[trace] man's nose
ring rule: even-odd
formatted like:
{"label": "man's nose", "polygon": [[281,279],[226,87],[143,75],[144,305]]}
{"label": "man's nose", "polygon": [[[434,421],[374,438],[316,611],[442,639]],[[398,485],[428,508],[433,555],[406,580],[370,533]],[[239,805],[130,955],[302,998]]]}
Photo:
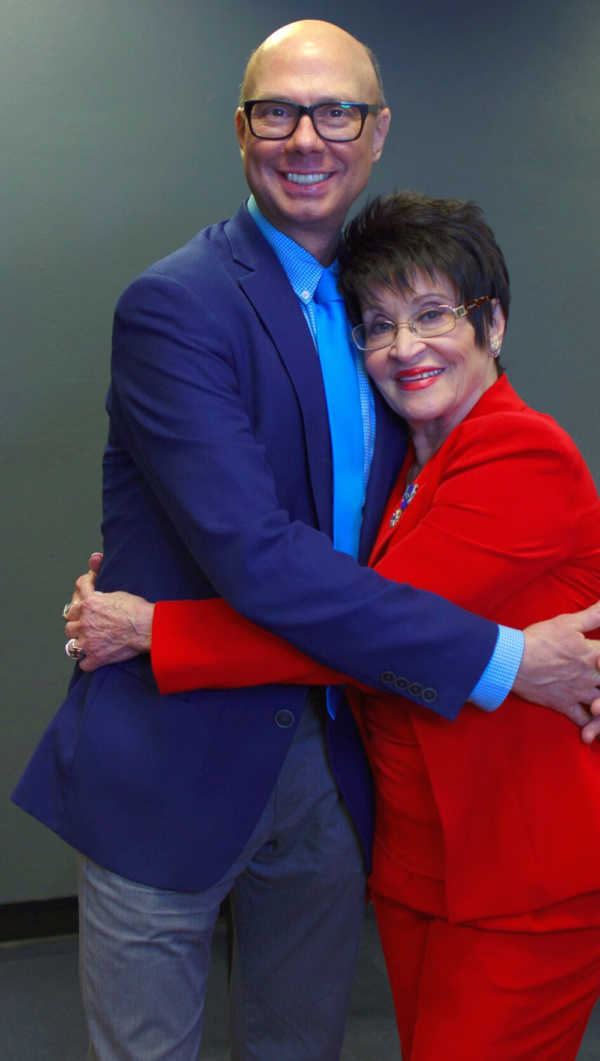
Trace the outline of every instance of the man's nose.
{"label": "man's nose", "polygon": [[325,145],[323,140],[319,135],[310,116],[305,114],[301,116],[297,126],[292,135],[287,139],[287,149],[305,151],[323,150]]}

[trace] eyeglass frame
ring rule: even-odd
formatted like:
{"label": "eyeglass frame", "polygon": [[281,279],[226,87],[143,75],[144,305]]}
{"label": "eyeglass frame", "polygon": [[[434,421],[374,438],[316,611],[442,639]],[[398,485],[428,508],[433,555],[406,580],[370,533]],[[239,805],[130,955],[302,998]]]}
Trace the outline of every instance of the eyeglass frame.
{"label": "eyeglass frame", "polygon": [[[251,134],[256,138],[275,141],[288,139],[295,133],[302,117],[306,115],[310,117],[314,129],[319,138],[328,142],[339,143],[347,143],[355,141],[361,137],[367,118],[369,114],[378,114],[383,108],[378,104],[370,104],[336,100],[323,102],[308,106],[298,104],[288,100],[274,99],[254,99],[244,101],[243,109]],[[361,124],[358,132],[355,136],[340,139],[324,136],[317,128],[314,118],[314,111],[322,107],[337,105],[341,107],[357,107],[361,116]],[[280,103],[293,108],[297,111],[296,122],[291,131],[282,136],[266,136],[256,133],[253,128],[251,112],[254,105],[259,103]]]}
{"label": "eyeglass frame", "polygon": [[396,340],[400,327],[407,325],[413,335],[417,338],[435,338],[449,333],[454,330],[458,321],[474,310],[478,308],[484,303],[492,300],[492,296],[482,296],[456,307],[442,305],[429,307],[431,308],[451,310],[454,320],[453,326],[437,334],[430,333],[424,336],[419,334],[413,321],[423,310],[419,310],[406,320],[396,322],[383,318],[381,323],[390,323],[393,328],[392,338],[381,345],[366,347],[360,345],[355,334],[359,329],[367,327],[364,322],[359,323],[352,329],[351,336],[358,349],[365,353],[374,352],[392,345]]}

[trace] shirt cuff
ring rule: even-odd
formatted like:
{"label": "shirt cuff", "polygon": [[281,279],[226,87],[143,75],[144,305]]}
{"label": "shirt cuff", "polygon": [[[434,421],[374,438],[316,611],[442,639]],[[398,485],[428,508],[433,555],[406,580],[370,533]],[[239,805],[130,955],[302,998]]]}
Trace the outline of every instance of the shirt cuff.
{"label": "shirt cuff", "polygon": [[496,646],[487,666],[469,698],[472,703],[484,710],[490,712],[496,710],[510,692],[520,665],[524,649],[524,635],[521,631],[499,625]]}

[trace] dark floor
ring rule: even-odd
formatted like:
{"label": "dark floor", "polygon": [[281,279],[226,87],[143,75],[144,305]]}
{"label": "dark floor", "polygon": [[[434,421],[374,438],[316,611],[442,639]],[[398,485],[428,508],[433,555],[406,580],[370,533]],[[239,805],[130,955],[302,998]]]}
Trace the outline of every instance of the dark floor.
{"label": "dark floor", "polygon": [[[77,941],[72,937],[0,946],[0,1061],[86,1061],[86,1039],[77,983]],[[359,969],[353,997],[342,1061],[401,1061],[390,996],[374,920],[371,913],[367,918]],[[206,1012],[204,1041],[200,1056],[201,1061],[228,1061],[226,1027],[226,931],[224,923],[219,923],[215,937],[214,958]],[[600,1061],[600,1004],[596,1008],[577,1061]]]}

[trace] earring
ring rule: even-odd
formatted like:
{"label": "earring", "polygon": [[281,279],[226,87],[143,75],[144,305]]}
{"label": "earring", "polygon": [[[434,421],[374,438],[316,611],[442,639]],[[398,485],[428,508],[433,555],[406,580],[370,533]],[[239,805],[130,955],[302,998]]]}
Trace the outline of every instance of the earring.
{"label": "earring", "polygon": [[500,356],[501,350],[501,341],[498,339],[493,339],[490,344],[489,349],[489,354],[492,358],[496,359]]}

